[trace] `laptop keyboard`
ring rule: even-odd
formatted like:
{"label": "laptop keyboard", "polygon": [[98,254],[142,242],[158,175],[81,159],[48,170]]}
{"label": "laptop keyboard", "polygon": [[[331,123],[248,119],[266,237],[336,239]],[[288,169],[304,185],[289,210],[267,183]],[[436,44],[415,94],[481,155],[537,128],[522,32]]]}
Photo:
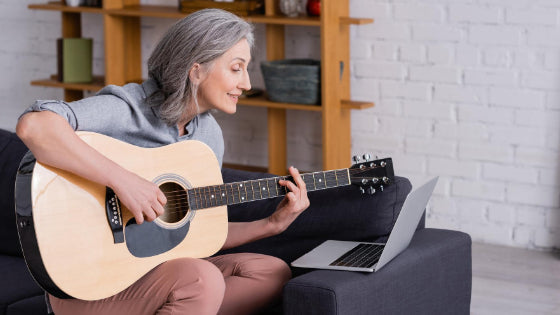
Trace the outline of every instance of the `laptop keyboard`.
{"label": "laptop keyboard", "polygon": [[372,244],[367,244],[361,243],[341,256],[330,264],[330,266],[360,267],[361,268],[370,268],[377,263],[380,257],[384,247],[384,245]]}

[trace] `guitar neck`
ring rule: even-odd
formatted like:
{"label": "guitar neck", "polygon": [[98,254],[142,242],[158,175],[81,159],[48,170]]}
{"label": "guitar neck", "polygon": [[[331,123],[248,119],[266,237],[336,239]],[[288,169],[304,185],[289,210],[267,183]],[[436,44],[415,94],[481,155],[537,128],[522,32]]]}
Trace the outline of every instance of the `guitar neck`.
{"label": "guitar neck", "polygon": [[[236,182],[213,186],[193,188],[187,191],[190,209],[196,210],[226,205],[231,205],[265,199],[273,198],[286,195],[289,191],[287,188],[279,184],[279,180],[288,180],[293,182],[293,178],[290,176],[275,177]],[[341,170],[324,171],[302,174],[301,176],[306,185],[307,191],[313,191],[351,185],[349,169],[339,169]]]}

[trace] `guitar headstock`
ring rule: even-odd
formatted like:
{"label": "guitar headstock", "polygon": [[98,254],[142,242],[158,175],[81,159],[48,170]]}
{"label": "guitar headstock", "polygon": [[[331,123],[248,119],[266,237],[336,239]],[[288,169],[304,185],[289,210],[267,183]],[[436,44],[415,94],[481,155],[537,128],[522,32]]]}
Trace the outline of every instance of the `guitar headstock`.
{"label": "guitar headstock", "polygon": [[370,156],[366,153],[363,157],[364,161],[360,162],[360,158],[356,156],[353,157],[355,164],[349,168],[351,183],[360,187],[360,191],[363,193],[373,194],[379,190],[383,191],[384,187],[392,184],[394,180],[394,173],[392,159],[390,158],[378,159],[370,161]]}

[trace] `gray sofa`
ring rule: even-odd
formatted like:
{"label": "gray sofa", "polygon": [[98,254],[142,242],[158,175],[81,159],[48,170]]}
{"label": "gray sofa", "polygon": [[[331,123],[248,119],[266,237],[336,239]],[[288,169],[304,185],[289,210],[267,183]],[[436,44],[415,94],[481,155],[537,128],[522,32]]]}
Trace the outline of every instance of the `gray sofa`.
{"label": "gray sofa", "polygon": [[[468,235],[460,232],[425,228],[422,220],[409,247],[379,272],[370,274],[336,271],[293,269],[294,278],[284,287],[282,304],[266,311],[267,314],[352,314],[468,314],[470,310],[471,284],[471,241]],[[383,193],[372,195],[363,195],[354,187],[347,187],[310,193],[311,207],[306,211],[282,234],[242,246],[225,252],[251,251],[273,255],[290,262],[326,239],[377,241],[387,238],[397,217],[405,197],[411,188],[408,179],[397,177],[394,184],[386,188]],[[16,170],[26,148],[13,133],[0,130],[0,280],[0,314],[46,314],[43,292],[35,283],[26,268],[19,245],[15,225],[13,191]],[[252,220],[266,216],[274,211],[278,198],[229,207],[230,221]],[[223,177],[226,182],[258,178],[271,175],[227,169],[223,169]]]}

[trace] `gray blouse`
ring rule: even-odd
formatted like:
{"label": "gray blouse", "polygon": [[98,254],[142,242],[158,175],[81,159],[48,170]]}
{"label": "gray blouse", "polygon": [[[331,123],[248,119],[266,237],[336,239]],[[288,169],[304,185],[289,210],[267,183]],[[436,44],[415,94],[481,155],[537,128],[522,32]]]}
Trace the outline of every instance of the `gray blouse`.
{"label": "gray blouse", "polygon": [[185,128],[185,135],[179,137],[179,131],[176,125],[170,126],[158,117],[158,107],[152,107],[146,102],[147,97],[158,89],[156,82],[151,78],[141,84],[132,83],[122,86],[109,85],[105,87],[94,96],[70,103],[54,100],[38,100],[24,112],[49,110],[67,119],[72,128],[77,131],[90,131],[100,133],[137,146],[150,148],[157,147],[185,140],[198,140],[208,145],[214,152],[221,166],[222,164],[224,149],[224,142],[221,129],[214,117],[208,112],[200,114],[193,119]]}

